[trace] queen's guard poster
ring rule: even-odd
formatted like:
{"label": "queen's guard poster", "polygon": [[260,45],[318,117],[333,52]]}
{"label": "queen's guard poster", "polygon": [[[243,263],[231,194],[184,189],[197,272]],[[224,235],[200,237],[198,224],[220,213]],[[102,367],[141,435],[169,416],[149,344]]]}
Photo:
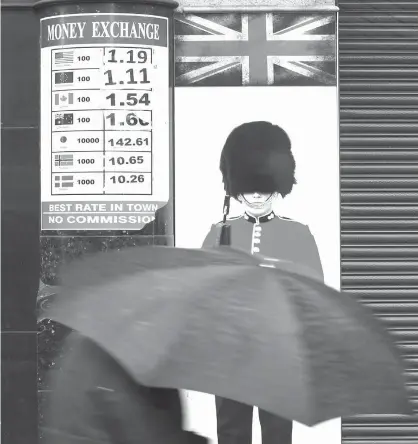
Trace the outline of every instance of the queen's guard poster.
{"label": "queen's guard poster", "polygon": [[[337,14],[333,8],[292,8],[284,1],[286,7],[209,9],[187,8],[175,18],[175,72],[176,76],[175,105],[175,240],[177,247],[206,248],[216,243],[216,224],[222,220],[225,195],[230,195],[229,219],[232,246],[273,258],[296,261],[310,269],[329,285],[340,289],[340,233],[337,44]],[[333,420],[310,429],[299,424],[291,424],[279,418],[272,418],[247,406],[235,405],[207,394],[187,392],[184,398],[187,408],[187,427],[221,444],[290,444],[306,444],[314,442],[337,444],[341,443],[340,420]]]}

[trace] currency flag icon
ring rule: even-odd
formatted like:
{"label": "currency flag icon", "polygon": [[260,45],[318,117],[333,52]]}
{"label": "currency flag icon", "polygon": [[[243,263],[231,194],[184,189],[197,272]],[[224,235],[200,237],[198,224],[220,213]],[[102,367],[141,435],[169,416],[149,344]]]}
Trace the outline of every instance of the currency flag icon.
{"label": "currency flag icon", "polygon": [[54,157],[55,162],[55,166],[59,167],[72,166],[73,166],[73,162],[74,158],[73,159],[73,154],[56,154]]}
{"label": "currency flag icon", "polygon": [[73,63],[74,59],[74,51],[61,51],[55,53],[55,64],[58,65],[68,65]]}
{"label": "currency flag icon", "polygon": [[74,82],[74,72],[68,71],[63,72],[55,73],[55,83],[56,85],[63,84],[70,84]]}
{"label": "currency flag icon", "polygon": [[72,175],[56,175],[54,184],[55,188],[68,188],[73,187],[74,183],[74,176]]}
{"label": "currency flag icon", "polygon": [[55,101],[55,105],[60,106],[64,106],[73,104],[73,98],[74,94],[71,92],[69,93],[55,93],[54,97]]}
{"label": "currency flag icon", "polygon": [[61,144],[62,143],[66,143],[67,141],[67,137],[66,136],[62,136],[60,139]]}
{"label": "currency flag icon", "polygon": [[55,125],[59,126],[62,125],[72,125],[73,123],[73,113],[67,113],[61,114],[63,113],[58,113],[56,114],[55,115]]}

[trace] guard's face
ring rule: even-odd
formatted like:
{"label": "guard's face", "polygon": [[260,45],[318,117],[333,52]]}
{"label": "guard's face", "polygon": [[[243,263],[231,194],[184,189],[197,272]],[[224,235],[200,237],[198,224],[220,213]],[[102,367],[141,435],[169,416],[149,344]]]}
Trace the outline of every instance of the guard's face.
{"label": "guard's face", "polygon": [[271,202],[274,196],[274,193],[270,193],[268,194],[264,193],[260,193],[254,192],[256,193],[246,193],[242,195],[242,202],[252,208],[257,209],[262,209],[271,204]]}

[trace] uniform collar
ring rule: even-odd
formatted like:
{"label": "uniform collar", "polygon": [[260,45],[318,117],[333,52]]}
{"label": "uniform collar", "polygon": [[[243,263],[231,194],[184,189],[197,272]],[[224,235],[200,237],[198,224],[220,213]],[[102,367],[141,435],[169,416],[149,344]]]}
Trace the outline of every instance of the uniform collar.
{"label": "uniform collar", "polygon": [[252,216],[245,212],[244,215],[244,219],[251,223],[264,223],[274,219],[275,215],[273,211],[271,211],[271,212],[265,215],[258,218]]}

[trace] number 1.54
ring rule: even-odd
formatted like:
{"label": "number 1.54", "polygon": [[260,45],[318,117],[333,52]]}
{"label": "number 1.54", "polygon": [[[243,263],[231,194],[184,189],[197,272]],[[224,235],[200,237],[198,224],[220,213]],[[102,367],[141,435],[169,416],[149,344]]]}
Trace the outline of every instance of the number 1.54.
{"label": "number 1.54", "polygon": [[[125,97],[123,103],[122,101],[121,105],[134,106],[140,105],[149,106],[150,104],[149,94],[148,92],[142,93],[132,92],[128,92]],[[116,93],[112,93],[105,98],[110,101],[110,105],[113,106],[111,107],[116,106]]]}

